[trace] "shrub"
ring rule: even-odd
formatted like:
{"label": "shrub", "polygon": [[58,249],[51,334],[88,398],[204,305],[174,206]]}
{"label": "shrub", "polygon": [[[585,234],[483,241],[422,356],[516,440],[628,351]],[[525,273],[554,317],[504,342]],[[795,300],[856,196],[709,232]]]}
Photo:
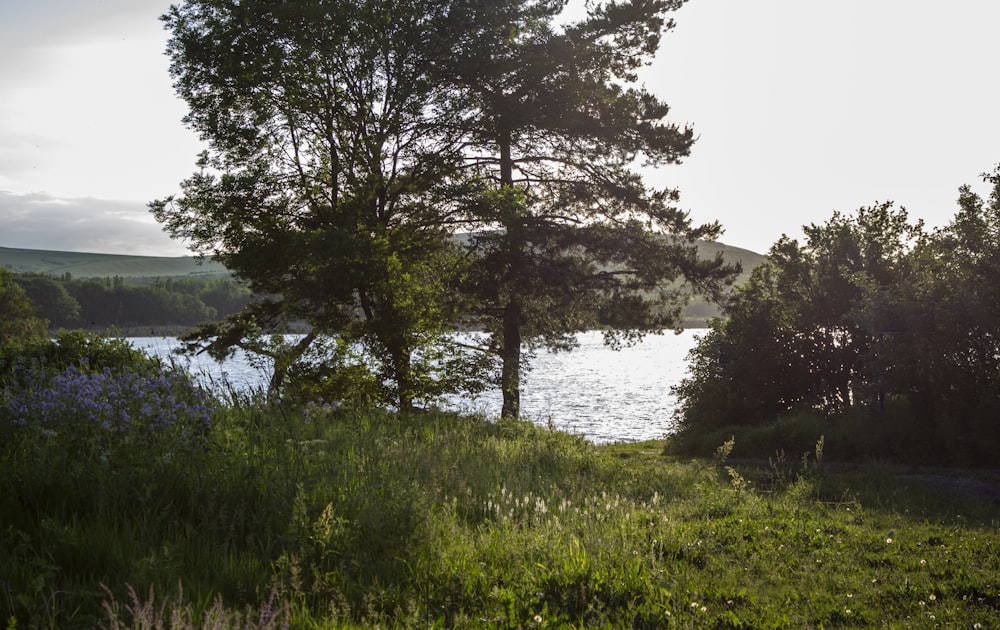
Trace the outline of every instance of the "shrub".
{"label": "shrub", "polygon": [[167,371],[157,374],[143,374],[132,372],[113,372],[108,366],[99,372],[85,372],[72,365],[51,379],[47,370],[37,367],[19,367],[18,386],[9,388],[1,413],[7,425],[35,432],[47,439],[66,443],[80,453],[90,452],[105,457],[117,448],[131,448],[167,438],[174,444],[190,444],[204,437],[210,424],[209,400],[202,390],[194,386],[187,375],[179,371]]}
{"label": "shrub", "polygon": [[6,269],[0,268],[0,362],[3,358],[16,355],[25,345],[45,338],[48,323],[39,317],[22,287],[15,282],[13,274]]}

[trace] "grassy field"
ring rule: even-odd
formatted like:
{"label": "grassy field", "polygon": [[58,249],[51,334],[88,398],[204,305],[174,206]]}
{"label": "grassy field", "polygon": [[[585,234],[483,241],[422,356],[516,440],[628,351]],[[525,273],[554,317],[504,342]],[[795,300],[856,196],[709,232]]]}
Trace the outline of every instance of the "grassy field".
{"label": "grassy field", "polygon": [[[74,278],[109,277],[135,278],[176,277],[205,277],[228,276],[229,272],[220,264],[208,261],[200,264],[194,257],[156,257],[36,250],[0,247],[0,267],[5,267],[15,273],[41,273],[58,276],[69,272]],[[762,256],[751,251],[716,242],[699,242],[699,250],[703,256],[710,257],[721,252],[728,262],[740,262],[744,269],[744,277],[762,260]]]}
{"label": "grassy field", "polygon": [[140,278],[196,277],[203,278],[228,277],[230,273],[220,264],[206,261],[200,264],[192,257],[157,257],[33,250],[0,247],[0,265],[16,273],[40,273],[57,276],[69,273],[75,278],[103,278],[107,277]]}
{"label": "grassy field", "polygon": [[128,427],[146,426],[142,434],[99,415],[120,413],[97,406],[95,421],[80,426],[81,402],[64,418],[50,411],[61,396],[8,394],[6,421],[0,427],[0,614],[8,627],[211,628],[315,627],[610,628],[1000,627],[1000,505],[975,493],[977,486],[943,485],[928,477],[878,466],[841,466],[822,461],[822,442],[801,459],[739,465],[728,462],[726,444],[712,458],[684,461],[663,457],[661,443],[594,446],[581,439],[520,422],[428,413],[405,419],[385,412],[349,412],[316,406],[293,410],[243,403],[212,408],[211,428],[202,432],[175,413],[169,431],[159,435],[159,420],[139,423],[143,413],[161,418],[170,398],[161,389],[154,405],[140,396]]}

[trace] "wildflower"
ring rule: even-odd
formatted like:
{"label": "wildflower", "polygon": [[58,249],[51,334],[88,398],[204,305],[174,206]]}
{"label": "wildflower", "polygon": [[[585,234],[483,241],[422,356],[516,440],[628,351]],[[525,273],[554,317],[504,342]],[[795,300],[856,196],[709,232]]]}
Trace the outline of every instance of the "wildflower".
{"label": "wildflower", "polygon": [[535,615],[533,618],[534,622],[537,624],[541,624],[542,622],[543,621],[541,616],[539,615]]}
{"label": "wildflower", "polygon": [[703,613],[707,612],[707,607],[705,606],[701,606],[699,610],[699,611]]}
{"label": "wildflower", "polygon": [[888,538],[886,538],[886,544],[891,544],[893,543],[893,539],[890,537]]}
{"label": "wildflower", "polygon": [[929,596],[929,600],[932,601],[936,601],[936,595],[932,594],[930,595]]}

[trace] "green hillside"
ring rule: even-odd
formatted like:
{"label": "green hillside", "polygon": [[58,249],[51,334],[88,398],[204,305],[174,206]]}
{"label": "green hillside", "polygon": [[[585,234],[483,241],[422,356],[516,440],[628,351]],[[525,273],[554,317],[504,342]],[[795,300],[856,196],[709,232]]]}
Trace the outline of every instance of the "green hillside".
{"label": "green hillside", "polygon": [[[56,276],[70,273],[74,278],[111,277],[133,278],[202,277],[217,277],[231,275],[220,263],[208,261],[200,263],[193,257],[160,257],[37,250],[0,247],[0,265],[16,273],[42,273]],[[713,256],[720,250],[729,262],[742,262],[745,275],[762,260],[763,256],[752,251],[717,242],[700,242],[699,249],[705,257]]]}
{"label": "green hillside", "polygon": [[16,273],[41,273],[58,277],[68,273],[75,278],[113,277],[132,278],[207,278],[226,277],[231,274],[219,263],[208,261],[200,263],[193,257],[161,257],[35,250],[0,247],[0,265]]}
{"label": "green hillside", "polygon": [[[698,248],[702,257],[709,258],[721,252],[725,260],[730,263],[740,263],[742,267],[742,273],[736,282],[741,285],[748,277],[751,271],[755,267],[763,260],[764,256],[750,250],[736,247],[720,242],[707,242],[703,241],[698,243]],[[696,298],[689,303],[682,311],[683,327],[688,328],[698,328],[706,326],[709,320],[722,315],[721,309],[715,304],[705,300]]]}
{"label": "green hillside", "polygon": [[738,262],[742,264],[743,271],[738,282],[741,282],[747,278],[751,270],[764,260],[764,255],[745,249],[719,242],[714,242],[701,241],[698,244],[699,253],[704,257],[711,257],[721,251],[726,261],[731,263]]}
{"label": "green hillside", "polygon": [[[52,276],[62,276],[68,273],[76,279],[120,277],[142,285],[144,279],[165,278],[210,279],[223,278],[231,275],[224,266],[216,262],[207,261],[200,263],[193,257],[159,257],[36,250],[0,247],[0,265],[18,274],[40,273]],[[699,250],[704,257],[711,257],[720,251],[728,262],[738,262],[742,264],[743,274],[737,282],[742,282],[753,268],[763,259],[762,255],[749,250],[718,242],[699,242]],[[684,327],[703,327],[708,319],[721,315],[717,306],[702,300],[693,300],[683,311]]]}

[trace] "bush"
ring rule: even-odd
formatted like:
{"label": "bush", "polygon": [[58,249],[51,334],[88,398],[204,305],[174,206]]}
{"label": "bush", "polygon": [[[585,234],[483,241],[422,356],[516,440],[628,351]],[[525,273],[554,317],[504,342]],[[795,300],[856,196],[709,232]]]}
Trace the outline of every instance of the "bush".
{"label": "bush", "polygon": [[37,315],[23,288],[15,282],[13,274],[6,269],[0,267],[0,362],[3,358],[14,356],[26,345],[44,339],[48,323]]}
{"label": "bush", "polygon": [[73,365],[51,378],[47,370],[39,367],[20,368],[17,377],[18,385],[8,388],[0,415],[9,427],[38,434],[44,443],[56,445],[80,456],[107,458],[120,450],[132,450],[165,440],[176,446],[195,444],[206,435],[210,422],[209,401],[205,393],[194,385],[185,373],[170,370],[159,374],[142,374],[134,372],[115,372],[106,367],[100,372],[84,372]]}
{"label": "bush", "polygon": [[[679,399],[677,423],[682,433],[700,434],[698,442],[726,435],[727,426],[761,426],[758,436],[775,429],[774,420],[804,413],[829,419],[831,437],[846,422],[859,432],[843,434],[843,444],[857,457],[929,464],[993,465],[1000,442],[997,421],[1000,402],[1000,293],[994,280],[1000,271],[1000,169],[984,178],[994,189],[986,200],[964,187],[960,188],[959,211],[952,223],[928,235],[919,221],[911,224],[905,211],[886,204],[858,210],[854,217],[836,213],[825,224],[806,226],[803,244],[783,236],[772,248],[745,285],[736,290],[726,308],[727,320],[717,320],[690,354],[689,376],[673,390]],[[800,417],[785,428],[795,429],[805,421]]]}

